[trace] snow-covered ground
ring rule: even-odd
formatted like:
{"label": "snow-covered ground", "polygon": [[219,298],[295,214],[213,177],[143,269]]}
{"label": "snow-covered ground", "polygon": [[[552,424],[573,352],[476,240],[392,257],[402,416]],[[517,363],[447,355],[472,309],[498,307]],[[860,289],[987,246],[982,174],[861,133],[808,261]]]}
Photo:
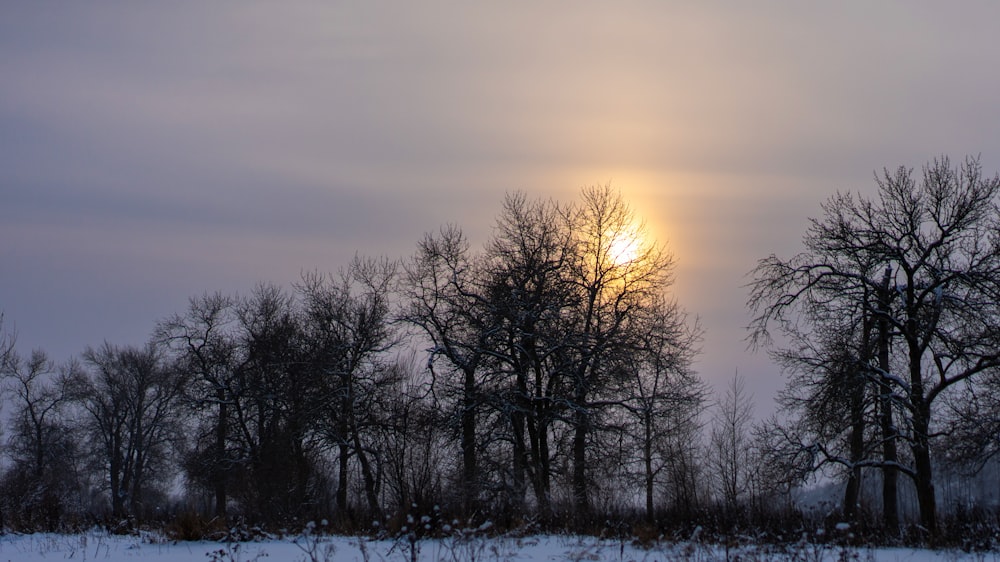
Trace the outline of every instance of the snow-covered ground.
{"label": "snow-covered ground", "polygon": [[[411,560],[411,545],[406,541],[373,540],[343,537],[275,539],[258,542],[224,544],[215,542],[174,542],[152,535],[141,537],[112,535],[96,531],[77,535],[42,534],[0,536],[0,562],[23,562],[63,560],[121,562],[147,561],[198,562],[344,561],[403,562]],[[681,561],[704,562],[728,559],[723,547],[692,543],[661,544],[646,548],[588,537],[539,536],[523,538],[486,538],[425,540],[417,543],[417,560],[457,562],[524,561]],[[961,561],[1000,560],[999,553],[971,554],[959,552],[904,549],[842,549],[835,547],[804,544],[784,548],[784,553],[768,547],[741,547],[728,552],[731,560],[758,561],[780,561],[789,560],[814,562],[842,560],[875,561]]]}

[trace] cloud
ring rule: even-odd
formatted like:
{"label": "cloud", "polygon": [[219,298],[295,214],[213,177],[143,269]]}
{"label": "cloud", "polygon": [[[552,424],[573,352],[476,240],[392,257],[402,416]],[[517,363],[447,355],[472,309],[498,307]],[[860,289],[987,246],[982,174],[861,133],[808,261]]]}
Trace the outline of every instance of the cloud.
{"label": "cloud", "polygon": [[[740,351],[744,276],[759,256],[794,253],[808,217],[836,190],[870,189],[872,173],[884,166],[919,165],[939,154],[982,153],[986,170],[1000,169],[1000,142],[997,137],[1000,49],[992,27],[1000,12],[993,2],[946,5],[930,2],[810,5],[775,1],[758,3],[513,5],[456,5],[449,3],[100,3],[56,5],[9,3],[0,6],[0,234],[12,243],[1,249],[0,309],[41,335],[37,344],[77,350],[126,324],[131,334],[152,312],[182,307],[185,296],[207,290],[247,287],[260,280],[290,282],[301,269],[336,269],[355,252],[407,256],[421,234],[449,221],[462,225],[477,243],[485,240],[506,190],[570,201],[582,185],[612,181],[631,196],[661,238],[668,239],[679,260],[676,290],[692,313],[705,315],[708,336],[700,369],[726,380],[741,363],[760,364]],[[58,317],[75,330],[47,331]]]}

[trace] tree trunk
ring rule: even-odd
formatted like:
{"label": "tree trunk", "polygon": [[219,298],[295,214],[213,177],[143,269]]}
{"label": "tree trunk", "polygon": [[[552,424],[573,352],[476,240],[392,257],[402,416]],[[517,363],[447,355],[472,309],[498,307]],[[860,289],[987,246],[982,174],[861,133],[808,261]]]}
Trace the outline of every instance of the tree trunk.
{"label": "tree trunk", "polygon": [[578,516],[587,516],[590,510],[586,472],[586,449],[589,418],[582,400],[578,400],[576,406],[577,410],[574,415],[574,432],[572,448],[573,463],[572,488],[575,509]]}
{"label": "tree trunk", "polygon": [[225,521],[227,517],[227,511],[226,507],[227,497],[226,484],[227,470],[225,465],[226,461],[226,448],[228,408],[224,401],[226,392],[222,389],[218,389],[216,396],[220,405],[216,427],[215,457],[213,465],[213,476],[215,492],[215,515]]}
{"label": "tree trunk", "polygon": [[146,446],[143,421],[146,407],[144,403],[145,393],[148,386],[144,384],[140,384],[136,391],[137,404],[133,413],[134,419],[129,438],[133,457],[130,473],[130,483],[127,487],[129,494],[129,510],[131,515],[141,522],[142,501],[142,488],[146,459]]}
{"label": "tree trunk", "polygon": [[530,414],[526,417],[525,422],[528,438],[527,465],[528,463],[532,490],[535,498],[538,503],[538,511],[542,518],[545,519],[547,510],[543,480],[541,457],[540,449],[541,445],[538,425],[539,421],[535,409],[529,409]]}
{"label": "tree trunk", "polygon": [[348,486],[349,446],[345,443],[341,442],[338,446],[338,460],[339,464],[338,477],[338,484],[336,494],[336,505],[341,514],[347,514],[348,508],[348,497],[347,499]]}
{"label": "tree trunk", "polygon": [[916,411],[913,417],[913,442],[911,449],[914,459],[915,476],[914,480],[919,508],[921,525],[927,532],[932,542],[936,539],[937,533],[936,502],[935,489],[932,477],[932,466],[930,454],[929,435],[929,407],[921,401],[919,403],[915,401]]}
{"label": "tree trunk", "polygon": [[916,473],[915,483],[920,514],[921,524],[929,535],[932,541],[936,538],[937,529],[935,488],[933,484],[930,455],[926,443],[919,445],[913,445],[913,450]]}
{"label": "tree trunk", "polygon": [[867,384],[867,371],[871,369],[871,338],[872,326],[871,315],[866,312],[863,317],[861,351],[859,362],[864,372],[850,367],[848,371],[850,386],[850,416],[851,432],[849,442],[851,465],[846,486],[843,507],[845,520],[854,524],[857,520],[862,472],[859,464],[864,458],[864,435],[865,429],[864,404],[865,392]]}
{"label": "tree trunk", "polygon": [[865,428],[864,415],[864,377],[859,374],[855,378],[851,399],[851,418],[850,459],[851,465],[844,497],[844,516],[846,521],[853,523],[857,520],[862,471],[858,465],[864,458],[864,432]]}
{"label": "tree trunk", "polygon": [[112,517],[117,519],[123,516],[124,509],[121,480],[122,465],[121,452],[121,445],[116,435],[112,439],[112,448],[109,466],[109,475],[112,499]]}
{"label": "tree trunk", "polygon": [[515,411],[510,416],[513,435],[513,487],[511,500],[512,508],[519,513],[523,510],[527,486],[527,464],[526,447],[524,441],[524,417],[523,413]]}
{"label": "tree trunk", "polygon": [[[936,538],[936,501],[931,469],[929,428],[930,418],[930,404],[926,402],[923,381],[922,363],[923,349],[919,341],[920,328],[915,314],[911,313],[907,319],[906,326],[908,351],[910,392],[909,401],[913,408],[911,419],[913,434],[911,448],[914,458],[915,485],[919,507],[921,524],[933,542]],[[914,302],[912,283],[911,279],[907,302]]]}
{"label": "tree trunk", "polygon": [[548,422],[544,417],[539,421],[538,434],[538,465],[537,469],[538,473],[537,478],[540,484],[539,510],[544,521],[551,517],[551,504],[550,459],[548,439]]}
{"label": "tree trunk", "polygon": [[854,523],[857,521],[859,502],[862,472],[860,467],[855,464],[860,460],[860,455],[857,454],[858,449],[856,447],[857,440],[856,436],[859,432],[855,429],[852,430],[851,445],[851,461],[854,465],[850,469],[845,490],[844,503],[844,518],[847,522]]}
{"label": "tree trunk", "polygon": [[[887,534],[898,535],[899,529],[898,496],[898,457],[896,441],[898,437],[894,423],[891,397],[892,389],[889,382],[884,377],[879,388],[880,428],[883,445],[883,485],[882,489],[883,521]],[[891,271],[887,267],[879,294],[879,305],[881,313],[878,325],[878,357],[879,367],[885,374],[891,370],[889,359],[889,285]]]}
{"label": "tree trunk", "polygon": [[305,506],[310,499],[309,484],[312,474],[311,464],[309,460],[303,440],[302,432],[299,430],[297,419],[295,425],[289,433],[293,436],[291,446],[295,460],[295,464],[296,476],[293,491],[293,495],[295,504],[294,508],[299,511]]}
{"label": "tree trunk", "polygon": [[896,434],[893,420],[891,400],[887,395],[887,385],[883,385],[880,401],[880,426],[883,442],[883,485],[882,489],[883,521],[887,533],[894,535],[898,534],[899,528],[898,499],[898,470],[896,466],[898,459],[896,443]]}
{"label": "tree trunk", "polygon": [[375,479],[367,455],[363,450],[358,431],[356,427],[352,430],[355,450],[357,456],[361,467],[363,480],[364,480],[365,493],[371,515],[381,520],[381,511],[377,495]]}
{"label": "tree trunk", "polygon": [[476,499],[478,495],[478,473],[476,449],[476,383],[474,370],[466,369],[464,375],[464,384],[463,409],[461,419],[462,428],[461,441],[463,467],[462,480],[462,499],[464,514],[469,516],[476,510]]}
{"label": "tree trunk", "polygon": [[37,420],[34,414],[32,413],[32,418],[35,428],[35,435],[34,439],[35,449],[35,475],[42,475],[45,470],[45,450],[44,427],[43,423]]}
{"label": "tree trunk", "polygon": [[652,413],[647,411],[643,418],[644,428],[643,455],[645,478],[645,495],[646,517],[648,523],[652,524],[654,520],[654,504],[653,500],[654,490],[654,475],[652,467],[652,442],[653,438],[652,425]]}
{"label": "tree trunk", "polygon": [[137,452],[132,473],[130,492],[130,511],[132,516],[141,521],[143,497],[142,496],[142,473],[144,469],[145,460],[140,450]]}

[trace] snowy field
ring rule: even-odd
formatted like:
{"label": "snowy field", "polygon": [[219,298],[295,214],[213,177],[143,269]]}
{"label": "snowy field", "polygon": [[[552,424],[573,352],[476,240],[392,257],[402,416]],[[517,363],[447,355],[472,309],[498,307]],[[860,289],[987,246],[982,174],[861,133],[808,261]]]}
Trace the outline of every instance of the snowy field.
{"label": "snowy field", "polygon": [[[255,542],[226,544],[213,542],[173,542],[154,535],[137,536],[117,536],[96,531],[77,535],[38,534],[0,536],[0,562],[23,562],[65,560],[84,561],[133,562],[141,560],[182,562],[363,561],[410,561],[413,553],[407,541],[381,541],[343,537],[277,539]],[[589,537],[541,536],[522,538],[461,538],[419,541],[416,559],[421,561],[480,562],[499,561],[704,561],[727,560],[727,553],[723,547],[692,543],[660,544],[647,549],[614,541],[605,541]],[[906,549],[868,549],[800,544],[776,550],[772,547],[741,547],[728,551],[728,560],[754,561],[796,561],[809,562],[832,561],[973,561],[1000,560],[997,553],[984,554]]]}

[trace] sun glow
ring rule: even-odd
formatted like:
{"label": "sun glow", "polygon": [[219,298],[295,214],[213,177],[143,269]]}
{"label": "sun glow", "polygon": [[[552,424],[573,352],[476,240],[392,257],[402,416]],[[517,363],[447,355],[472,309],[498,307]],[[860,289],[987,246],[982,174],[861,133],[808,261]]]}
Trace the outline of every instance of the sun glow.
{"label": "sun glow", "polygon": [[643,242],[642,229],[634,226],[631,226],[618,232],[610,233],[607,255],[611,262],[617,266],[624,266],[632,263],[639,259],[643,248]]}

